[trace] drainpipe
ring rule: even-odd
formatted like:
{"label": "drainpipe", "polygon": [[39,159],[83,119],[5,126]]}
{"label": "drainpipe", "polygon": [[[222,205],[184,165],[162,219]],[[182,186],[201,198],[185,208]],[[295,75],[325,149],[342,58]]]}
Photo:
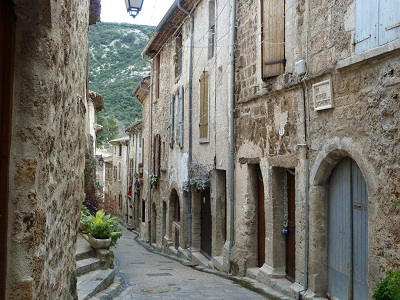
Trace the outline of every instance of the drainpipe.
{"label": "drainpipe", "polygon": [[[181,0],[176,0],[177,5],[179,9],[189,17],[190,21],[190,40],[189,51],[188,80],[188,96],[189,114],[188,151],[188,180],[190,177],[190,169],[192,162],[192,90],[193,68],[193,45],[194,33],[193,35],[194,29],[194,18],[192,14],[181,6]],[[192,193],[190,188],[188,194],[188,248],[192,247]]]}
{"label": "drainpipe", "polygon": [[308,147],[307,132],[307,108],[306,101],[308,97],[307,88],[305,82],[306,74],[301,80],[302,93],[301,106],[301,112],[300,117],[302,120],[302,126],[298,128],[303,130],[303,135],[301,138],[302,142],[297,145],[301,148],[301,154],[300,154],[305,161],[305,176],[306,174],[305,183],[305,247],[304,260],[305,264],[304,269],[304,288],[296,293],[296,300],[301,299],[301,293],[307,291],[308,287],[308,273],[309,251],[309,178],[310,174],[309,167]]}
{"label": "drainpipe", "polygon": [[234,54],[235,48],[235,34],[236,12],[236,0],[232,0],[231,25],[231,36],[230,53],[231,57],[230,68],[230,130],[230,142],[229,165],[229,176],[230,202],[230,235],[229,248],[227,256],[228,262],[228,269],[229,273],[232,273],[231,254],[234,241],[234,224],[235,210],[234,212],[235,204],[234,174],[235,152],[235,130],[234,126],[235,124],[234,120],[235,104],[235,58]]}

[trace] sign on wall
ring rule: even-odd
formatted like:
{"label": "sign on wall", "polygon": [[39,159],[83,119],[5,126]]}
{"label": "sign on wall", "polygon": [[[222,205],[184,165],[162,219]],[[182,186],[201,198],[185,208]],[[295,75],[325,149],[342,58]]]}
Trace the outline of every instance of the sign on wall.
{"label": "sign on wall", "polygon": [[314,110],[321,110],[328,109],[333,107],[333,101],[331,84],[331,80],[326,80],[312,85],[313,96],[314,106]]}

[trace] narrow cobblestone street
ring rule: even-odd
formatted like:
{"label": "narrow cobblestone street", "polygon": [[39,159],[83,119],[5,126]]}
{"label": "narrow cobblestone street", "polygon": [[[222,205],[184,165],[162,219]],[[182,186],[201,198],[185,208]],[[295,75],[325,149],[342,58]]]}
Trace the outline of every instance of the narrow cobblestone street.
{"label": "narrow cobblestone street", "polygon": [[123,235],[114,251],[115,255],[115,265],[116,275],[114,283],[106,290],[91,298],[92,299],[119,299],[123,300],[138,299],[242,299],[285,299],[278,297],[266,297],[267,293],[273,295],[273,290],[267,292],[248,283],[247,284],[251,289],[246,288],[228,279],[213,274],[208,271],[200,271],[191,267],[185,266],[179,262],[162,255],[150,251],[142,246],[135,240],[136,234],[125,229]]}

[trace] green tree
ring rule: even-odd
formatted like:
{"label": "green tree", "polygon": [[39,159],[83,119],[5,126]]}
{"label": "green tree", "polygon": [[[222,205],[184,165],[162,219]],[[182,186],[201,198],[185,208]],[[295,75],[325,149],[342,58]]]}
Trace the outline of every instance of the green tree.
{"label": "green tree", "polygon": [[114,139],[117,138],[119,130],[116,118],[112,115],[108,117],[104,117],[103,113],[99,113],[97,120],[98,123],[103,126],[103,130],[100,134],[97,139],[98,147],[105,146],[109,141]]}

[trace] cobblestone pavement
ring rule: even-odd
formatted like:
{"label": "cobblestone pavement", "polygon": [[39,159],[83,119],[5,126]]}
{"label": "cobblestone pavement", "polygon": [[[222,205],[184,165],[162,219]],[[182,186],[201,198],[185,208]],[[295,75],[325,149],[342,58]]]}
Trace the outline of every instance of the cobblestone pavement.
{"label": "cobblestone pavement", "polygon": [[163,300],[188,299],[271,299],[283,299],[281,298],[269,297],[260,289],[258,289],[248,283],[246,285],[254,290],[251,290],[229,279],[218,276],[209,271],[200,271],[194,268],[186,266],[177,261],[149,250],[141,245],[135,240],[136,234],[125,229],[123,235],[114,251],[115,255],[115,265],[116,275],[114,283],[106,290],[91,298],[92,300],[99,299],[103,300],[108,299],[118,299],[122,300],[141,299],[159,299]]}

